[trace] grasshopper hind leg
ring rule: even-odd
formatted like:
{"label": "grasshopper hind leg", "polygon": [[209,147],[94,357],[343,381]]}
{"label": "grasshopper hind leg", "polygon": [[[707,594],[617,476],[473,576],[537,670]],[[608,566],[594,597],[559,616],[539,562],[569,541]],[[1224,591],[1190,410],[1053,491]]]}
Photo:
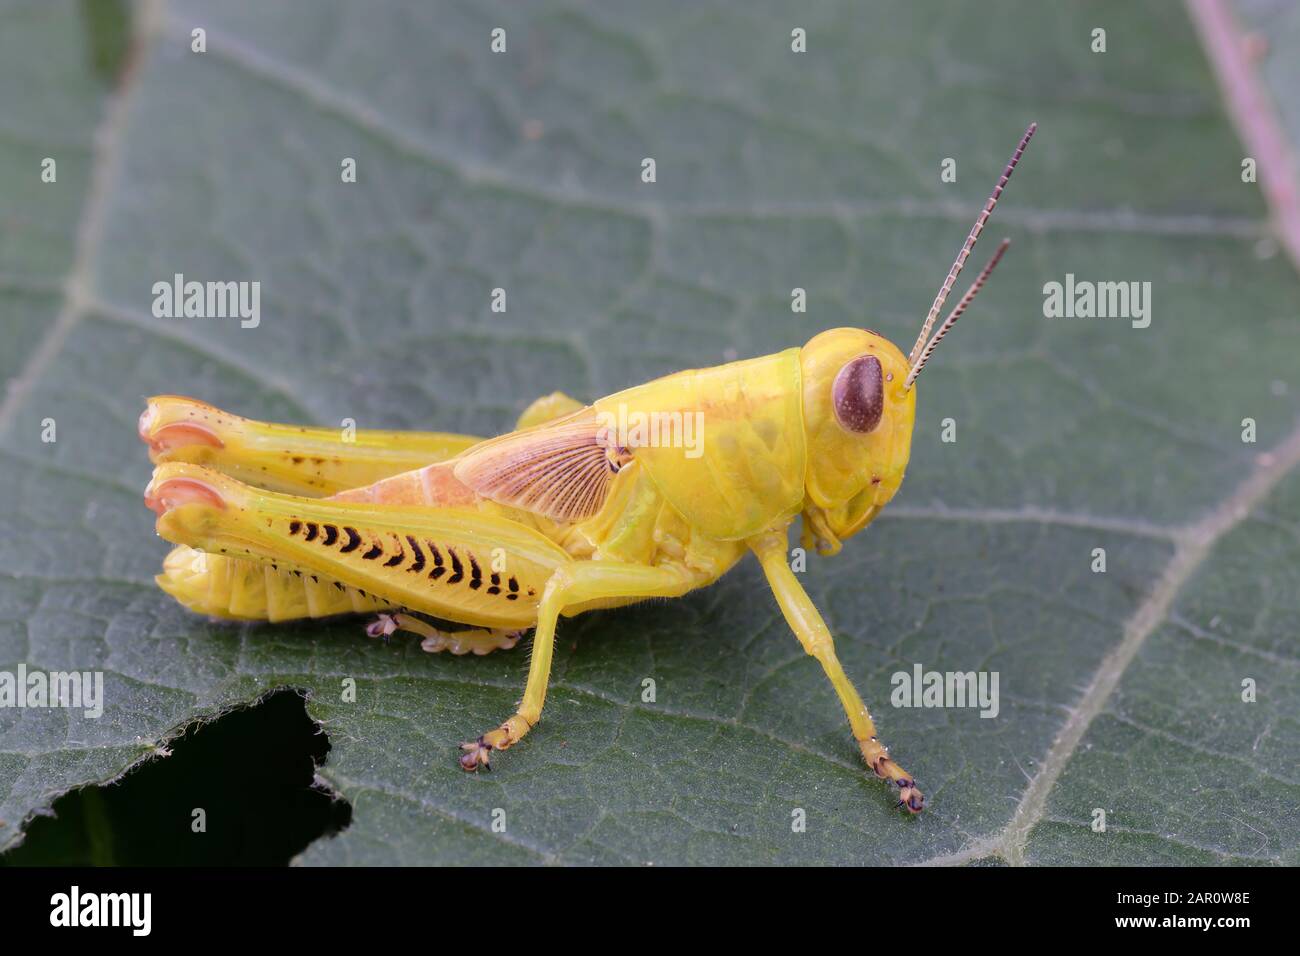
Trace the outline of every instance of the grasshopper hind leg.
{"label": "grasshopper hind leg", "polygon": [[451,632],[441,630],[407,612],[383,612],[365,627],[366,635],[373,638],[386,638],[398,631],[406,631],[421,637],[421,649],[430,653],[448,651],[458,656],[470,653],[481,656],[500,650],[512,649],[524,633],[522,629],[486,628],[469,629]]}
{"label": "grasshopper hind leg", "polygon": [[[450,459],[482,441],[482,437],[449,433],[360,429],[347,436],[342,429],[277,424],[243,418],[194,399],[175,395],[160,395],[149,398],[137,425],[140,438],[149,448],[151,462],[157,465],[173,462],[200,464],[260,488],[308,497],[326,497]],[[532,427],[581,409],[582,404],[558,392],[537,399],[521,414],[517,428]]]}

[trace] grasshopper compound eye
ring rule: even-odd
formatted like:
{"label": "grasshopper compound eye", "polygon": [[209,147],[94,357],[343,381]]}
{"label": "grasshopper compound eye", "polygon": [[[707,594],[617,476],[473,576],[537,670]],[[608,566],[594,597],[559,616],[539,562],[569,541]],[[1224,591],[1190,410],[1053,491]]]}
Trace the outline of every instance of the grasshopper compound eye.
{"label": "grasshopper compound eye", "polygon": [[882,365],[875,355],[862,355],[851,360],[842,367],[832,384],[832,397],[835,416],[840,425],[848,431],[861,434],[871,433],[880,423],[884,408],[884,381]]}

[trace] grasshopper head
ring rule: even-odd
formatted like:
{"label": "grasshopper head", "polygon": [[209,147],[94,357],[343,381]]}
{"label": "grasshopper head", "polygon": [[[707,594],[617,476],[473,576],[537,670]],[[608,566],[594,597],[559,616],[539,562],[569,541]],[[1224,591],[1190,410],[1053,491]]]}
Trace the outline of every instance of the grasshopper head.
{"label": "grasshopper head", "polygon": [[1005,238],[973,283],[931,338],[930,333],[956,280],[1038,124],[1029,125],[935,297],[915,344],[907,355],[874,331],[849,328],[832,329],[816,336],[801,349],[804,418],[808,452],[803,544],[814,543],[820,553],[835,554],[843,540],[865,527],[898,490],[908,461],[915,409],[915,381],[940,342],[969,305],[1000,260],[1010,241]]}
{"label": "grasshopper head", "polygon": [[805,484],[809,506],[805,510],[806,527],[813,531],[819,552],[835,553],[840,541],[859,531],[891,499],[901,483],[909,456],[915,406],[915,390],[906,386],[910,368],[908,359],[895,345],[873,331],[841,327],[821,333],[805,344],[800,355],[808,462]]}

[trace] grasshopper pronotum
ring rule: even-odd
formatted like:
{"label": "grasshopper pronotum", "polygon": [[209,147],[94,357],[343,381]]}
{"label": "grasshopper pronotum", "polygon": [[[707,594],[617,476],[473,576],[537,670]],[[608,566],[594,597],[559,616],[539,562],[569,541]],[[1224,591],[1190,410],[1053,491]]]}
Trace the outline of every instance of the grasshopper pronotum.
{"label": "grasshopper pronotum", "polygon": [[[452,434],[360,431],[347,442],[337,431],[253,422],[176,395],[152,398],[139,422],[156,468],[144,495],[162,537],[176,544],[156,581],[186,607],[214,616],[275,621],[356,612],[378,612],[367,633],[416,632],[426,650],[482,653],[513,646],[524,629],[536,627],[531,664],[519,710],[498,727],[462,745],[460,763],[467,771],[489,766],[490,754],[518,743],[541,719],[558,617],[659,597],[676,597],[714,582],[750,551],[756,555],[785,618],[807,652],[819,661],[838,695],[867,766],[899,787],[899,805],[916,814],[925,806],[920,790],[879,741],[871,716],[837,659],[831,634],[787,562],[787,528],[802,515],[801,543],[829,555],[869,523],[897,492],[909,457],[917,377],[945,334],[974,298],[1008,246],[1003,243],[931,339],[933,324],[1036,127],[1029,126],[943,282],[909,355],[869,329],[841,328],[820,333],[800,349],[656,379],[585,406],[557,392],[532,404],[511,433],[489,440]],[[696,455],[610,423],[665,421],[677,428],[698,414],[704,425]],[[441,632],[411,611],[472,626],[469,631]]]}

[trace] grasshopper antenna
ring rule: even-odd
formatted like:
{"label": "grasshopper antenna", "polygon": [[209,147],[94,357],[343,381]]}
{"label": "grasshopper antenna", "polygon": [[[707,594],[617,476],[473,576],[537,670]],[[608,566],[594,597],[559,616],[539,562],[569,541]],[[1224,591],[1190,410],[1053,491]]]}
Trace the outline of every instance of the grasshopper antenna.
{"label": "grasshopper antenna", "polygon": [[[967,259],[984,228],[1002,193],[1037,127],[1037,123],[1031,123],[1025,132],[992,193],[978,217],[939,291],[936,296],[918,337],[909,354],[909,364],[913,367],[908,379],[908,388],[919,371],[917,361],[925,347],[934,323],[965,264]],[[957,318],[954,313],[944,325],[948,326]],[[979,280],[971,290],[978,291]]]}
{"label": "grasshopper antenna", "polygon": [[991,258],[939,328],[909,372],[904,384],[904,390],[910,389],[938,344],[973,300],[995,268],[1010,244],[1010,238],[1004,238]]}

